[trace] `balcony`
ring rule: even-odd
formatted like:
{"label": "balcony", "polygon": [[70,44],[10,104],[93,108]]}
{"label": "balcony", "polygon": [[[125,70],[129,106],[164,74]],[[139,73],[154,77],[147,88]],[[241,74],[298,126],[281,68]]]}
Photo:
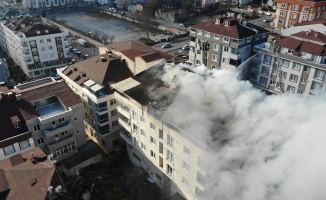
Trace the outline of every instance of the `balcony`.
{"label": "balcony", "polygon": [[259,57],[254,57],[253,60],[253,62],[258,63],[258,64],[261,63],[261,58]]}
{"label": "balcony", "polygon": [[128,144],[133,145],[132,140],[130,133],[126,131],[120,130],[119,133],[120,133],[120,137],[124,139]]}
{"label": "balcony", "polygon": [[36,44],[30,44],[31,47],[34,48],[36,47]]}
{"label": "balcony", "polygon": [[117,109],[118,112],[127,118],[130,119],[130,115],[129,108],[125,107],[127,106],[122,106],[118,104]]}
{"label": "balcony", "polygon": [[44,135],[48,138],[60,133],[68,130],[73,129],[73,124],[68,121],[66,122],[65,122],[58,124],[54,125],[50,128],[46,129],[44,129]]}
{"label": "balcony", "polygon": [[120,116],[118,120],[119,124],[125,129],[129,132],[131,132],[130,120],[125,118],[122,116]]}
{"label": "balcony", "polygon": [[60,147],[61,147],[70,143],[75,143],[75,136],[73,135],[69,135],[68,137],[61,140],[49,143],[47,145],[50,151],[54,151]]}

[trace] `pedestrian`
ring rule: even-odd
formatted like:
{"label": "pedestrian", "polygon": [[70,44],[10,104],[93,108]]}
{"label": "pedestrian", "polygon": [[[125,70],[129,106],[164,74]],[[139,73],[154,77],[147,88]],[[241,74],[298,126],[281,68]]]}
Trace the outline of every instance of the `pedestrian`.
{"label": "pedestrian", "polygon": [[94,54],[95,52],[95,48],[93,48]]}

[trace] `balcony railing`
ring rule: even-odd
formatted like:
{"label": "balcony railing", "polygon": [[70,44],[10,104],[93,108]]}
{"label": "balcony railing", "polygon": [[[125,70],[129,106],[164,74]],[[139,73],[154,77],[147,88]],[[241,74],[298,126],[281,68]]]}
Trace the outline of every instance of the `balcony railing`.
{"label": "balcony railing", "polygon": [[131,134],[130,133],[126,131],[120,130],[119,134],[120,132],[120,137],[124,139],[128,144],[133,145],[132,142]]}
{"label": "balcony railing", "polygon": [[73,124],[68,121],[66,122],[65,122],[58,124],[54,125],[50,128],[46,129],[44,129],[44,133],[46,137],[51,137],[62,132],[69,130],[73,128]]}
{"label": "balcony railing", "polygon": [[128,110],[118,104],[117,109],[118,112],[127,118],[130,119],[130,113],[128,108]]}
{"label": "balcony railing", "polygon": [[68,137],[58,141],[51,142],[47,144],[50,151],[53,151],[60,147],[61,147],[70,143],[75,143],[75,136],[73,135],[69,135]]}
{"label": "balcony railing", "polygon": [[125,120],[121,118],[118,119],[119,124],[129,132],[131,132],[130,120]]}

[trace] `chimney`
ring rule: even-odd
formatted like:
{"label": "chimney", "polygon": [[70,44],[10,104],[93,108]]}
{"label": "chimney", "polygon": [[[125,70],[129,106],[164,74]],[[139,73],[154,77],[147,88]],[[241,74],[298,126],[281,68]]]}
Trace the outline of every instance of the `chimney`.
{"label": "chimney", "polygon": [[318,34],[317,33],[313,36],[318,37]]}
{"label": "chimney", "polygon": [[105,57],[100,57],[101,61],[102,62],[106,62],[107,61]]}
{"label": "chimney", "polygon": [[306,35],[309,35],[309,32],[306,32]]}
{"label": "chimney", "polygon": [[314,29],[309,29],[309,32],[312,32],[313,30]]}
{"label": "chimney", "polygon": [[77,71],[79,69],[77,68],[73,68],[74,71]]}

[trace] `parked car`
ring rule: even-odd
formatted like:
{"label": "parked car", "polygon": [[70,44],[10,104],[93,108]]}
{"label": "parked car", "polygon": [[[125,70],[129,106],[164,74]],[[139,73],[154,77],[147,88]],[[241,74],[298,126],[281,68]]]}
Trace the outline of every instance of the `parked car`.
{"label": "parked car", "polygon": [[67,64],[71,65],[75,63],[77,61],[75,59],[71,59],[71,61]]}
{"label": "parked car", "polygon": [[188,45],[186,45],[181,48],[184,50],[189,50],[190,48],[190,46]]}
{"label": "parked car", "polygon": [[65,45],[70,49],[74,47],[70,44]]}
{"label": "parked car", "polygon": [[162,48],[169,48],[173,46],[169,43],[165,43],[167,44],[162,45]]}
{"label": "parked car", "polygon": [[267,23],[273,21],[269,18],[266,18],[262,21],[265,22]]}
{"label": "parked car", "polygon": [[86,59],[90,58],[89,57],[89,55],[87,54],[83,54],[82,53],[81,58]]}
{"label": "parked car", "polygon": [[76,51],[73,53],[79,56],[83,55],[82,54],[81,52],[77,50],[78,51]]}
{"label": "parked car", "polygon": [[77,39],[77,43],[82,46],[87,47],[88,47],[88,42],[84,39]]}
{"label": "parked car", "polygon": [[75,48],[71,48],[69,51],[74,53],[75,52],[79,50]]}

